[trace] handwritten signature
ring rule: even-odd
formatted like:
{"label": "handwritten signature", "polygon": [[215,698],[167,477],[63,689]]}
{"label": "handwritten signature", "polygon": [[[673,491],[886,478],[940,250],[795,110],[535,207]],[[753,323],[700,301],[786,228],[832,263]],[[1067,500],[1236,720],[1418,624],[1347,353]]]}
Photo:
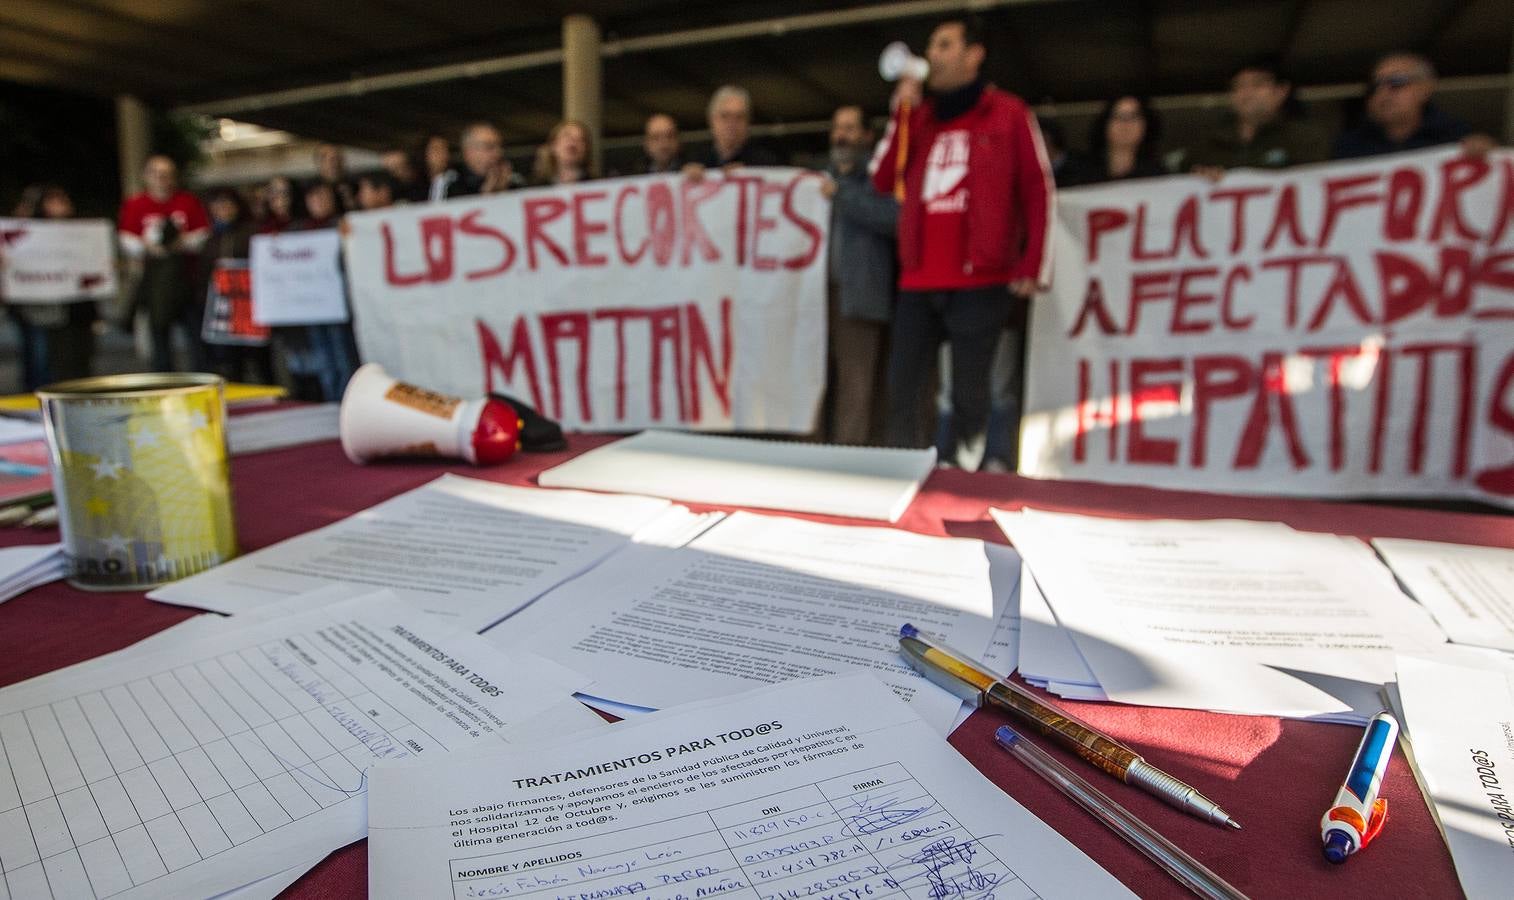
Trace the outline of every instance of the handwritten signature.
{"label": "handwritten signature", "polygon": [[929,885],[929,896],[934,900],[946,900],[951,897],[966,900],[992,900],[994,886],[1003,878],[1003,873],[987,871],[974,867],[973,860],[979,855],[978,840],[959,841],[954,837],[945,837],[927,845],[907,860],[911,863],[920,866],[921,870],[918,874],[900,880],[904,882],[916,877],[924,877]]}
{"label": "handwritten signature", "polygon": [[858,834],[869,835],[912,821],[930,812],[936,806],[933,802],[921,807],[910,806],[893,794],[876,795],[866,794],[854,800],[845,815],[850,827]]}
{"label": "handwritten signature", "polygon": [[362,719],[339,704],[331,701],[332,696],[326,689],[328,682],[318,676],[307,678],[303,677],[297,664],[275,658],[273,662],[275,668],[320,704],[331,717],[366,748],[379,758],[395,758],[411,755],[386,732],[368,727]]}

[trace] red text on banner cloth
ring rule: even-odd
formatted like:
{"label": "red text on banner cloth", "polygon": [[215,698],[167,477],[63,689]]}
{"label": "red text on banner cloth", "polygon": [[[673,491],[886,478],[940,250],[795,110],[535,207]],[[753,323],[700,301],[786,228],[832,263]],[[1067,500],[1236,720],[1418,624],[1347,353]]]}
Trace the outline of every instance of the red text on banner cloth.
{"label": "red text on banner cloth", "polygon": [[[1451,158],[1430,169],[1409,165],[1325,178],[1321,185],[1277,184],[1211,188],[1154,214],[1151,203],[1088,208],[1082,225],[1088,279],[1066,337],[1092,337],[1111,348],[1134,335],[1215,336],[1253,332],[1299,336],[1284,345],[1231,353],[1219,344],[1201,351],[1130,358],[1076,356],[1077,401],[1070,461],[1089,462],[1097,431],[1109,462],[1198,469],[1217,464],[1237,471],[1257,469],[1269,439],[1281,439],[1291,468],[1346,469],[1351,441],[1365,442],[1365,472],[1383,473],[1390,434],[1401,435],[1405,475],[1424,474],[1431,441],[1449,440],[1446,474],[1494,494],[1514,495],[1514,461],[1472,470],[1474,435],[1485,427],[1514,440],[1514,345],[1478,341],[1480,328],[1514,321],[1514,225],[1514,159]],[[1302,417],[1286,372],[1290,359],[1313,362],[1322,375],[1323,416]],[[1213,433],[1216,405],[1229,401],[1242,411],[1241,425],[1218,458]],[[1150,424],[1178,406],[1186,391],[1188,415],[1179,435],[1151,433]],[[1370,432],[1353,436],[1346,421],[1349,402],[1370,405]],[[1463,327],[1461,338],[1432,338],[1407,325],[1410,320]],[[1325,423],[1327,450],[1314,459],[1302,429],[1311,421]],[[1430,422],[1436,403],[1453,405],[1454,434],[1436,434]],[[1344,374],[1357,363],[1370,364],[1370,379],[1352,378],[1349,391]],[[1377,337],[1354,344],[1338,339],[1352,328]],[[1111,268],[1128,283],[1111,292],[1102,271]],[[1478,388],[1489,371],[1496,372],[1479,405]],[[1345,235],[1358,246],[1334,253]],[[1372,237],[1367,252],[1361,249],[1363,232]]]}
{"label": "red text on banner cloth", "polygon": [[[590,268],[617,266],[681,267],[726,262],[760,271],[804,268],[814,263],[824,240],[822,229],[795,209],[794,192],[808,174],[780,183],[739,173],[704,181],[628,183],[613,191],[586,188],[567,197],[548,195],[521,200],[521,221],[510,225],[485,219],[485,209],[451,209],[420,218],[417,224],[425,267],[405,270],[396,263],[396,236],[388,223],[382,224],[385,281],[394,288],[447,282],[459,277],[470,282],[500,277],[519,267],[534,271],[548,266]],[[737,192],[734,229],[710,229],[701,217],[701,207],[728,190]],[[777,231],[782,224],[797,229],[807,237],[804,249],[785,258],[765,250],[763,236]],[[495,250],[490,264],[464,272],[456,271],[457,245],[463,241],[481,242]],[[735,238],[725,249],[713,235],[731,230]]]}

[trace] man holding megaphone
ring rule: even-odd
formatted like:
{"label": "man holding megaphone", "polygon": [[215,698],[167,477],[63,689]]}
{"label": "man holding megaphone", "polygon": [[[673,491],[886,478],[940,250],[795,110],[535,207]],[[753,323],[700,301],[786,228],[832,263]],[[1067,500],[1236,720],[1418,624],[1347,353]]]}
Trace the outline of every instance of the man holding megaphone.
{"label": "man holding megaphone", "polygon": [[989,409],[989,379],[994,350],[1001,330],[1009,326],[1023,351],[1028,299],[1049,283],[1053,185],[1051,169],[1032,112],[1021,99],[986,82],[980,73],[987,53],[981,23],[972,16],[945,20],[932,33],[924,64],[891,47],[880,61],[880,73],[898,79],[891,124],[872,161],[871,172],[876,190],[900,196],[901,208],[898,230],[900,295],[893,322],[889,368],[888,440],[895,446],[919,445],[919,414],[940,343],[948,340],[951,350],[952,451],[946,461],[973,471],[982,463]]}

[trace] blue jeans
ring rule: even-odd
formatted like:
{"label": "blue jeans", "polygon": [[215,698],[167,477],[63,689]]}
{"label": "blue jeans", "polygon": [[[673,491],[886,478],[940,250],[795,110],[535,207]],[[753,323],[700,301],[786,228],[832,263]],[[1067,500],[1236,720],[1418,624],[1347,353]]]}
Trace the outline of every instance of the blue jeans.
{"label": "blue jeans", "polygon": [[18,313],[11,311],[11,318],[18,328],[20,341],[20,355],[22,367],[22,389],[27,393],[53,381],[50,364],[50,350],[48,329],[30,324]]}
{"label": "blue jeans", "polygon": [[287,369],[296,381],[296,399],[316,401],[340,401],[346,383],[358,365],[358,355],[350,324],[324,324],[275,329],[275,345],[284,356]]}

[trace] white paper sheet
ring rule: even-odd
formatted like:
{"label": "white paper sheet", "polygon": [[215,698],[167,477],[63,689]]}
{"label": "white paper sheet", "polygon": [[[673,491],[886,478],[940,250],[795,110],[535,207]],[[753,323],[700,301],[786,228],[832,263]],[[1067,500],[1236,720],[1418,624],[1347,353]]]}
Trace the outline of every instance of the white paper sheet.
{"label": "white paper sheet", "polygon": [[[1024,568],[1018,553],[1008,546],[984,542],[984,548],[989,561],[990,582],[998,617],[988,646],[977,659],[999,675],[1008,675],[1017,669],[1021,638],[1020,585]],[[963,724],[977,707],[963,701],[949,730],[954,731]]]}
{"label": "white paper sheet", "polygon": [[273,235],[254,235],[250,245],[251,299],[254,322],[271,326],[340,323],[349,319],[340,254],[342,239],[335,228]]}
{"label": "white paper sheet", "polygon": [[1408,656],[1398,659],[1398,691],[1406,719],[1403,724],[1413,748],[1416,771],[1440,823],[1467,897],[1507,897],[1514,882],[1514,660],[1503,666],[1477,668]]}
{"label": "white paper sheet", "polygon": [[338,581],[389,589],[467,630],[481,631],[559,583],[580,574],[623,545],[672,506],[666,500],[513,487],[448,475],[327,527],[285,541],[149,593],[150,599],[236,615],[268,602]]}
{"label": "white paper sheet", "polygon": [[1297,532],[1279,523],[1233,521],[1113,520],[1026,510],[1018,515],[995,510],[993,515],[1027,560],[1046,598],[1108,696],[1118,702],[1293,717],[1333,716],[1352,722],[1361,716],[1360,703],[1375,707],[1380,686],[1393,678],[1393,651],[1424,652],[1443,642],[1434,621],[1370,564],[1362,548],[1343,543],[1337,536]]}
{"label": "white paper sheet", "polygon": [[45,432],[41,423],[29,420],[0,416],[0,446],[45,440]]}
{"label": "white paper sheet", "polygon": [[980,897],[1129,897],[1120,883],[978,773],[871,676],[860,674],[784,684],[615,726],[594,743],[552,748],[548,751],[477,754],[448,767],[424,764],[373,769],[370,801],[370,892],[374,898],[631,897],[671,900],[719,895],[859,898],[897,893],[910,900]]}
{"label": "white paper sheet", "polygon": [[645,707],[662,708],[771,682],[831,673],[857,667],[872,670],[914,704],[917,712],[941,732],[948,732],[961,701],[913,672],[898,654],[898,629],[908,621],[971,655],[984,654],[1008,596],[993,597],[984,545],[976,540],[929,537],[887,528],[846,527],[738,511],[681,550],[629,546],[587,574],[556,589],[488,633],[502,645],[527,647],[595,677],[590,695]]}
{"label": "white paper sheet", "polygon": [[392,593],[344,584],[330,586],[270,603],[251,612],[235,617],[206,613],[189,618],[152,634],[119,650],[113,651],[9,685],[6,689],[17,689],[64,676],[72,676],[125,660],[135,654],[160,653],[179,645],[223,633],[228,629],[240,629],[252,622],[259,622],[312,611],[324,606],[361,597],[371,598],[380,603],[387,603],[392,597]]}
{"label": "white paper sheet", "polygon": [[1386,562],[1415,598],[1426,607],[1445,630],[1451,641],[1514,652],[1514,549],[1464,545],[1427,541],[1379,538],[1372,541]]}
{"label": "white paper sheet", "polygon": [[0,856],[11,897],[206,896],[240,888],[300,865],[364,835],[366,770],[378,758],[444,753],[485,741],[511,740],[513,728],[540,740],[530,720],[543,713],[560,714],[564,699],[584,683],[582,677],[528,654],[503,655],[475,636],[452,628],[396,599],[363,598],[330,605],[306,614],[239,626],[0,690]]}
{"label": "white paper sheet", "polygon": [[753,507],[893,521],[898,520],[935,464],[935,451],[858,447],[775,441],[683,432],[648,431],[587,452],[540,474],[540,485],[644,494],[706,504]]}
{"label": "white paper sheet", "polygon": [[0,548],[0,604],[34,587],[63,578],[66,566],[61,544],[29,545]]}
{"label": "white paper sheet", "polygon": [[1024,678],[1038,684],[1056,683],[1094,688],[1098,686],[1097,678],[1083,658],[1069,632],[1061,626],[1027,566],[1022,566],[1019,590],[1021,619],[1019,669]]}
{"label": "white paper sheet", "polygon": [[1009,547],[985,542],[984,547],[989,563],[990,581],[998,616],[989,645],[978,658],[998,674],[1007,675],[1018,669],[1022,621],[1020,610],[1021,585],[1025,567],[1018,553]]}
{"label": "white paper sheet", "polygon": [[0,294],[8,304],[44,303],[114,297],[117,290],[116,266],[114,257],[115,231],[113,224],[106,220],[50,220],[3,218],[0,222],[0,254],[6,263],[0,266]]}

